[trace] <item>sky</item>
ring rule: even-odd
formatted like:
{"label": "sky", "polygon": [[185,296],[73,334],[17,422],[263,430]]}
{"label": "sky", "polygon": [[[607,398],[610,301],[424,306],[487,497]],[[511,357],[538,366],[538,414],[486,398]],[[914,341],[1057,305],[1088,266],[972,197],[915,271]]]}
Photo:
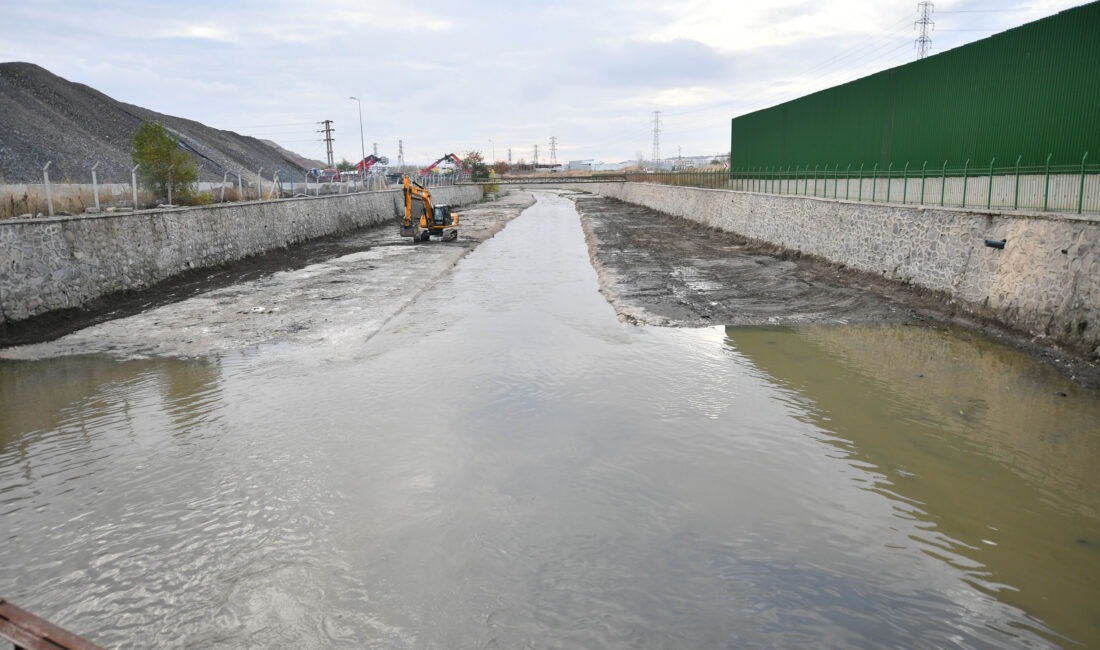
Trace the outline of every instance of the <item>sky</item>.
{"label": "sky", "polygon": [[[86,84],[120,101],[278,143],[285,148],[314,159],[325,160],[320,121],[332,119],[335,160],[357,161],[364,150],[397,161],[400,140],[407,164],[426,164],[448,153],[481,152],[486,159],[525,161],[551,162],[552,142],[557,163],[586,159],[614,162],[652,158],[656,116],[660,157],[715,155],[729,152],[729,119],[918,59],[918,0],[629,0],[303,1],[0,0],[0,61],[32,62],[70,81]],[[933,6],[930,56],[1084,3],[1080,0],[937,0]]]}

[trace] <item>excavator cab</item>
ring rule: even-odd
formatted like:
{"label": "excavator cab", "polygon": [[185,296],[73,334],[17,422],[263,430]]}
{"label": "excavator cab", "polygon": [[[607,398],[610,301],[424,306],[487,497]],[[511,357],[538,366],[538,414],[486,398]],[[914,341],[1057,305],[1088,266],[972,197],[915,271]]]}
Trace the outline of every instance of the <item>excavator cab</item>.
{"label": "excavator cab", "polygon": [[432,222],[432,226],[437,227],[449,226],[452,225],[452,218],[450,206],[446,205],[439,205],[434,207],[434,213]]}

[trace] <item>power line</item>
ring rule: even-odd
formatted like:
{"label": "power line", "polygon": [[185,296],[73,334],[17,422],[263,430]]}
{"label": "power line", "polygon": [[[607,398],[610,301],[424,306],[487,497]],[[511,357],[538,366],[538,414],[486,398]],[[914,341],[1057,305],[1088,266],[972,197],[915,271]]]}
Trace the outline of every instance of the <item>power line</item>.
{"label": "power line", "polygon": [[934,30],[934,23],[931,18],[934,8],[934,4],[928,0],[922,0],[918,5],[918,11],[919,19],[915,22],[915,26],[919,28],[919,35],[915,43],[919,53],[919,58],[924,59],[931,47],[932,41],[930,35],[931,31]]}
{"label": "power line", "polygon": [[660,117],[661,111],[653,111],[653,143],[652,156],[651,160],[655,162],[660,160]]}
{"label": "power line", "polygon": [[332,133],[335,129],[332,129],[332,120],[324,120],[318,123],[324,125],[323,130],[317,131],[325,133],[324,142],[326,143],[327,151],[327,163],[329,167],[334,167],[334,161],[332,144],[333,142]]}

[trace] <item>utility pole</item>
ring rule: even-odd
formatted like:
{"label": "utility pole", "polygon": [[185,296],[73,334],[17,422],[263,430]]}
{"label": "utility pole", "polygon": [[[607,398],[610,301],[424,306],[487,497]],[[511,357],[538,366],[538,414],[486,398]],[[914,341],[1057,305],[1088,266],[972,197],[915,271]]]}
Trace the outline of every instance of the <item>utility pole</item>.
{"label": "utility pole", "polygon": [[660,160],[660,117],[661,111],[653,111],[653,140],[652,159],[655,164]]}
{"label": "utility pole", "polygon": [[914,44],[918,50],[920,59],[924,59],[931,47],[932,40],[930,34],[934,29],[934,23],[931,18],[934,8],[933,2],[926,0],[922,0],[918,5],[918,14],[919,18],[915,23],[915,27],[919,29],[919,35]]}
{"label": "utility pole", "polygon": [[373,142],[373,154],[377,159],[378,151],[378,147],[377,142]]}
{"label": "utility pole", "polygon": [[556,165],[556,157],[557,139],[555,136],[551,136],[550,141],[550,161],[552,165]]}
{"label": "utility pole", "polygon": [[398,161],[398,169],[403,171],[404,164],[403,140],[399,140]]}
{"label": "utility pole", "polygon": [[536,143],[534,146],[534,165],[533,169],[537,170],[538,164],[538,146]]}
{"label": "utility pole", "polygon": [[508,163],[510,167],[512,163],[512,150],[509,146],[508,151]]}
{"label": "utility pole", "polygon": [[317,132],[325,134],[324,141],[326,142],[327,160],[328,167],[330,168],[334,167],[333,150],[333,140],[332,133],[334,130],[332,127],[333,120],[324,120],[318,123],[321,124],[325,127]]}

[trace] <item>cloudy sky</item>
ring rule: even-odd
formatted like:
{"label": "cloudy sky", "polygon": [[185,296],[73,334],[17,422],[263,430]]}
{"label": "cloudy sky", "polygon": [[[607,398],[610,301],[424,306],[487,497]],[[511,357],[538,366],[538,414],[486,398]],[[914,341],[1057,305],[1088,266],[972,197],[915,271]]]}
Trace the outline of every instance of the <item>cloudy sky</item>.
{"label": "cloudy sky", "polygon": [[[654,113],[660,110],[660,156],[712,155],[729,150],[729,118],[916,59],[918,0],[628,0],[304,1],[0,0],[0,61],[27,61],[128,103],[279,143],[303,155],[324,160],[318,121],[334,120],[336,160],[360,158],[359,97],[366,150],[397,159],[399,139],[404,141],[406,161],[424,163],[450,152],[481,151],[489,158],[531,161],[537,144],[540,162],[549,162],[553,137],[558,162],[592,158],[609,162],[651,157]],[[931,52],[937,53],[1084,3],[1079,0],[935,0]]]}

